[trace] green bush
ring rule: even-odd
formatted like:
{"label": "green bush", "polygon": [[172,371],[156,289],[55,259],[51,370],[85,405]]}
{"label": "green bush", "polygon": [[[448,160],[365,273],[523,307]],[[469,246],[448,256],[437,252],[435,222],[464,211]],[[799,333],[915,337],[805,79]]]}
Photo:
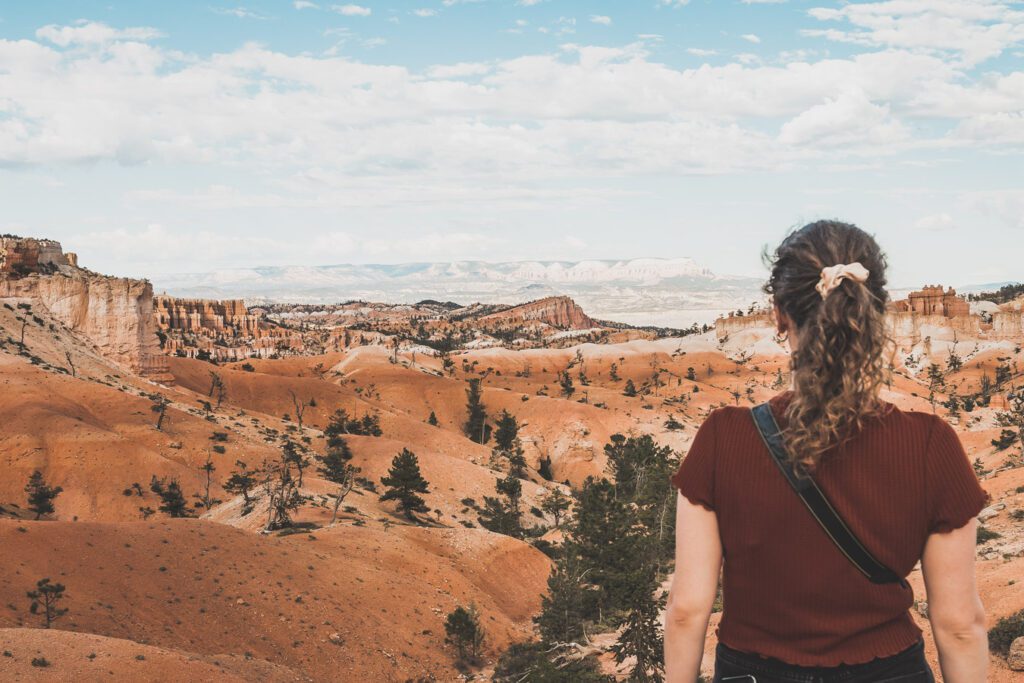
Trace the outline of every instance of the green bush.
{"label": "green bush", "polygon": [[993,531],[982,525],[979,525],[977,529],[977,537],[976,541],[978,545],[980,545],[992,539],[1000,538],[1001,534],[995,531]]}
{"label": "green bush", "polygon": [[1010,646],[1015,639],[1024,636],[1024,610],[1020,610],[1009,616],[1000,618],[988,632],[989,648],[991,652],[1005,656],[1009,653]]}

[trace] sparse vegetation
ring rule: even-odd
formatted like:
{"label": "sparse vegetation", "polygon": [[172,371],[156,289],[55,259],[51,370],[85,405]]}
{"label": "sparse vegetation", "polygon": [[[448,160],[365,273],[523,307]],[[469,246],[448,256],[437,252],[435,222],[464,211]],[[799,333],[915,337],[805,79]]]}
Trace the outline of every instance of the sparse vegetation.
{"label": "sparse vegetation", "polygon": [[430,511],[424,500],[417,494],[429,492],[429,485],[420,472],[417,455],[405,448],[393,458],[391,467],[387,475],[380,480],[386,488],[385,492],[379,496],[381,501],[396,500],[400,511],[411,521],[418,521],[414,513],[426,513]]}
{"label": "sparse vegetation", "polygon": [[35,470],[30,476],[29,480],[24,490],[28,495],[28,509],[35,513],[35,519],[39,520],[43,515],[53,514],[54,510],[53,502],[63,491],[62,487],[51,487],[44,480],[41,471]]}
{"label": "sparse vegetation", "polygon": [[467,379],[468,387],[466,391],[467,401],[467,419],[463,427],[464,434],[471,440],[477,443],[484,444],[489,440],[491,429],[487,422],[487,413],[482,401],[481,380],[477,378]]}
{"label": "sparse vegetation", "polygon": [[338,486],[334,494],[335,498],[330,525],[334,524],[337,518],[338,509],[355,485],[356,477],[361,469],[350,464],[352,454],[346,442],[338,436],[330,445],[325,455],[317,457],[320,463],[318,470],[322,477]]}
{"label": "sparse vegetation", "polygon": [[988,631],[989,651],[1005,657],[1009,652],[1010,646],[1014,640],[1024,636],[1024,610],[1019,610],[1012,614],[998,619],[995,625]]}
{"label": "sparse vegetation", "polygon": [[51,583],[50,578],[43,578],[37,581],[35,590],[29,591],[25,594],[31,600],[30,611],[33,615],[42,613],[44,628],[49,629],[55,620],[68,613],[68,608],[62,608],[58,605],[64,597],[65,587],[62,583]]}
{"label": "sparse vegetation", "polygon": [[480,621],[480,617],[475,605],[471,604],[467,607],[459,606],[447,615],[445,623],[446,643],[455,645],[458,655],[458,661],[464,665],[476,665],[480,663],[480,652],[485,639],[485,634]]}
{"label": "sparse vegetation", "polygon": [[173,518],[183,518],[192,516],[177,479],[157,478],[154,474],[150,483],[150,490],[160,498],[159,510]]}

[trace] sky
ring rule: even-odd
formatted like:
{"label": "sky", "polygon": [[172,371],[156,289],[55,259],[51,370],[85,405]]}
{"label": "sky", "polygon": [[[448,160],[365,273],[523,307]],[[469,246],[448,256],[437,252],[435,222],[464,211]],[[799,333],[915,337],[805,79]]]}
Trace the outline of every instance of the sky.
{"label": "sky", "polygon": [[253,266],[477,260],[567,260],[689,256],[717,273],[763,276],[762,251],[799,225],[822,217],[852,221],[874,235],[889,256],[892,286],[985,283],[1024,279],[1024,5],[1008,0],[898,0],[832,3],[797,0],[451,0],[332,2],[298,0],[93,2],[0,0],[0,232],[58,239],[93,271],[141,277]]}

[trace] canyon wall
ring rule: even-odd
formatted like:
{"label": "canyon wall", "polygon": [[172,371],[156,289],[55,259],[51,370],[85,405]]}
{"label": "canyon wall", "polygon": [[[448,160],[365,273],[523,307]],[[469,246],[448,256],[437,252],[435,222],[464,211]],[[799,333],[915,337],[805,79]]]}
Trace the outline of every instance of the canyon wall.
{"label": "canyon wall", "polygon": [[0,240],[3,257],[0,267],[0,297],[16,297],[32,299],[43,306],[69,329],[92,342],[101,355],[128,367],[133,371],[161,381],[169,379],[166,358],[161,354],[152,315],[152,288],[148,281],[99,275],[78,268],[75,255],[64,254],[59,243],[53,241],[5,237]]}
{"label": "canyon wall", "polygon": [[305,347],[302,334],[266,321],[261,311],[249,311],[242,300],[211,300],[178,298],[159,294],[153,300],[153,321],[161,337],[164,354],[190,357],[207,358],[219,362],[228,362],[242,360],[252,357],[271,357],[284,352],[302,352]]}
{"label": "canyon wall", "polygon": [[242,300],[222,300],[185,299],[159,295],[153,301],[156,323],[161,330],[175,330],[209,336],[253,337],[260,336],[260,316],[250,315]]}
{"label": "canyon wall", "polygon": [[744,329],[755,328],[764,328],[776,326],[772,312],[760,312],[738,316],[731,310],[727,316],[718,318],[715,322],[715,330],[717,339],[721,340]]}
{"label": "canyon wall", "polygon": [[1024,313],[1020,310],[1002,310],[992,313],[991,334],[994,339],[1020,340],[1024,339]]}
{"label": "canyon wall", "polygon": [[[940,285],[929,285],[918,291],[910,293],[907,299],[889,302],[886,315],[887,323],[898,348],[906,350],[927,338],[945,341],[988,339],[1024,341],[1024,307],[1018,302],[1010,302],[996,307],[989,303],[995,310],[985,316],[970,312],[970,304],[952,288],[945,289]],[[731,312],[727,316],[717,319],[714,325],[718,339],[747,328],[763,328],[773,326],[774,322],[770,313],[756,313],[752,315],[738,316]]]}
{"label": "canyon wall", "polygon": [[492,322],[498,321],[512,323],[540,322],[555,328],[565,330],[576,330],[589,329],[600,326],[596,322],[584,313],[583,309],[568,296],[554,296],[512,307],[480,318],[481,321]]}

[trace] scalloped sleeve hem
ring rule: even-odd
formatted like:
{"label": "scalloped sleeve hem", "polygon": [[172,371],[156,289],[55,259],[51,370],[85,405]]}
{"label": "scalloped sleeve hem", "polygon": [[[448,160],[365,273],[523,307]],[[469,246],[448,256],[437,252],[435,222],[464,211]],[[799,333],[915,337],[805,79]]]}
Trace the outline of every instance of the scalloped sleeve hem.
{"label": "scalloped sleeve hem", "polygon": [[715,483],[715,450],[716,446],[715,421],[716,412],[713,411],[700,427],[687,453],[678,469],[670,478],[671,484],[689,501],[710,511],[715,511],[714,487]]}
{"label": "scalloped sleeve hem", "polygon": [[982,488],[976,474],[957,434],[945,420],[935,416],[926,455],[926,483],[929,500],[929,516],[928,533],[946,533],[962,527],[981,512],[991,500],[990,494]]}

